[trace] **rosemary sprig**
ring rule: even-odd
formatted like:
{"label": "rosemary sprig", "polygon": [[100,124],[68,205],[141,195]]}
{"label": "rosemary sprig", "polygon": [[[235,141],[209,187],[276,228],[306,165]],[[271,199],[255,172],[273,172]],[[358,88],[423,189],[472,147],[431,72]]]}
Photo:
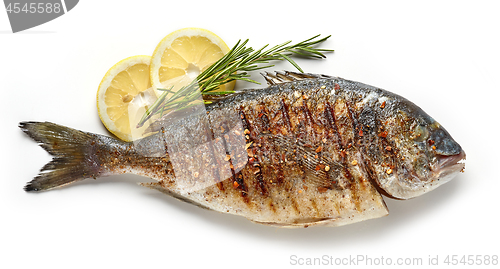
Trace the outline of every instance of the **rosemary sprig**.
{"label": "rosemary sprig", "polygon": [[[327,49],[318,49],[313,47],[331,37],[329,36],[320,39],[316,39],[321,35],[316,36],[290,46],[291,41],[285,42],[266,50],[268,44],[255,51],[252,47],[246,47],[248,39],[242,42],[239,40],[235,46],[224,56],[200,74],[189,85],[182,87],[177,92],[172,92],[172,88],[168,89],[158,89],[164,91],[151,107],[146,111],[138,125],[138,128],[154,115],[185,108],[194,101],[199,99],[200,93],[203,95],[223,95],[233,93],[235,91],[224,91],[226,92],[215,91],[222,85],[237,80],[247,81],[252,83],[261,84],[256,81],[249,78],[249,72],[271,67],[275,65],[268,63],[274,60],[285,60],[289,62],[302,73],[304,71],[289,57],[295,54],[303,57],[312,58],[327,58],[323,53],[334,51]],[[167,94],[173,94],[170,98],[166,100]],[[205,104],[211,103],[211,101],[205,100]]]}

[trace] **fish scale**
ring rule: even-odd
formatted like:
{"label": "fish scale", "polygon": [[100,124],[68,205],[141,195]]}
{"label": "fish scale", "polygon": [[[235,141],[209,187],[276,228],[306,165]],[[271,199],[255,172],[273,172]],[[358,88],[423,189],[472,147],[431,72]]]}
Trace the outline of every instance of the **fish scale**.
{"label": "fish scale", "polygon": [[133,173],[151,178],[157,181],[141,184],[203,208],[242,216],[258,223],[283,227],[306,227],[318,225],[337,226],[387,215],[388,210],[381,194],[398,199],[409,199],[427,192],[448,181],[465,166],[460,161],[466,157],[464,151],[437,122],[411,102],[395,94],[360,83],[323,75],[279,72],[263,74],[270,87],[264,89],[246,90],[217,99],[204,110],[171,120],[157,121],[150,129],[154,135],[129,143],[98,135],[87,133],[50,123],[24,122],[19,126],[51,153],[56,158],[43,168],[41,173],[24,188],[28,191],[46,190],[90,177],[95,178],[114,174]]}

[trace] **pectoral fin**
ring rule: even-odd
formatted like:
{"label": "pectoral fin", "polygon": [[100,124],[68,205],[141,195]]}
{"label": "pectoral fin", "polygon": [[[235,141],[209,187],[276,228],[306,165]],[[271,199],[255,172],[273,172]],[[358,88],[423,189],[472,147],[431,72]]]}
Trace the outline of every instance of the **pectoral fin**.
{"label": "pectoral fin", "polygon": [[316,188],[324,188],[329,189],[342,187],[338,185],[338,179],[341,175],[341,171],[344,170],[343,165],[315,151],[319,147],[316,145],[311,145],[303,141],[289,137],[278,135],[271,138],[276,146],[281,152],[290,154],[290,155],[298,165],[302,168],[305,173],[304,179],[307,184],[315,187]]}

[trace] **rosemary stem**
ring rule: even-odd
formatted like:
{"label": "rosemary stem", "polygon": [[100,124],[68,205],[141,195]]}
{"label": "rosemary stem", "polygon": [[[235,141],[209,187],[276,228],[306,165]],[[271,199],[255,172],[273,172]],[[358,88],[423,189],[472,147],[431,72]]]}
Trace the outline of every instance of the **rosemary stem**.
{"label": "rosemary stem", "polygon": [[[161,115],[172,110],[177,110],[192,106],[192,102],[196,101],[200,95],[220,95],[234,93],[234,91],[217,92],[220,86],[235,80],[241,80],[259,84],[255,80],[249,79],[250,75],[246,72],[254,71],[275,66],[267,63],[274,60],[286,60],[302,73],[303,71],[295,61],[290,57],[296,54],[305,57],[316,59],[325,58],[324,52],[331,52],[334,50],[324,49],[318,49],[313,47],[329,39],[330,35],[320,39],[316,39],[321,35],[317,35],[296,44],[290,45],[292,41],[285,42],[270,48],[266,45],[257,50],[246,46],[249,41],[248,39],[243,41],[239,40],[228,53],[198,75],[197,79],[186,86],[182,87],[174,93],[172,92],[173,86],[168,90],[165,90],[155,102],[145,113],[139,122],[138,127],[142,126],[148,120],[153,116],[157,114]],[[167,97],[170,93],[171,95],[167,100]],[[210,103],[210,101],[205,101],[205,103]]]}

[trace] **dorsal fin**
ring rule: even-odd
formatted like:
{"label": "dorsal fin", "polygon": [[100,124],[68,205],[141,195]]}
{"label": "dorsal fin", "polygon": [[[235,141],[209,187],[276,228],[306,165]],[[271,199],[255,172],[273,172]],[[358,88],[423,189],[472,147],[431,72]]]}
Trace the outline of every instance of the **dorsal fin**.
{"label": "dorsal fin", "polygon": [[302,73],[287,71],[275,71],[274,74],[269,72],[261,73],[261,74],[265,79],[267,82],[269,86],[287,82],[298,81],[298,80],[311,79],[328,78],[332,78],[331,76],[323,75],[320,74]]}

